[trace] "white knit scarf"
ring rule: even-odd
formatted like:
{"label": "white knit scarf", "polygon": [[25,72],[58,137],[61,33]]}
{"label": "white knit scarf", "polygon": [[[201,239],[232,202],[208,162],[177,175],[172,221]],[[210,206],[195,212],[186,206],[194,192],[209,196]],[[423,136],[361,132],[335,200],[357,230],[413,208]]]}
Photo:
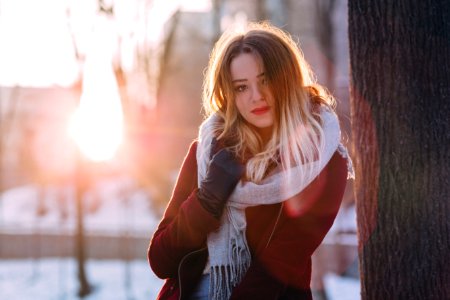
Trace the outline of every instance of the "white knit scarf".
{"label": "white knit scarf", "polygon": [[[327,164],[337,149],[348,160],[349,174],[353,175],[351,161],[348,157],[346,149],[340,142],[340,128],[337,116],[333,111],[323,109],[321,113],[324,146],[320,153],[320,159],[309,164],[313,172],[304,172],[305,165],[293,167],[290,172],[280,171],[266,177],[260,183],[246,182],[240,181],[229,198],[221,218],[221,225],[218,230],[210,233],[207,238],[210,266],[210,299],[216,300],[229,299],[233,288],[241,281],[251,263],[251,258],[245,235],[246,225],[245,208],[258,205],[280,203],[300,193],[321,171]],[[213,136],[213,128],[219,117],[213,114],[201,124],[199,133],[197,150],[198,180],[199,187],[206,174],[210,156],[210,147]]]}

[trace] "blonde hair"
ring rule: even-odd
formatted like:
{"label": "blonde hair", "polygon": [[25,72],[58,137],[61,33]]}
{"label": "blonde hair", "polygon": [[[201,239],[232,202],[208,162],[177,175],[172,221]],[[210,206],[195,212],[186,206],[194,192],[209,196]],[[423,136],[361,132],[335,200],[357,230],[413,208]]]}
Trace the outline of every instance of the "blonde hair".
{"label": "blonde hair", "polygon": [[[323,146],[323,132],[321,128],[320,107],[327,107],[334,110],[334,98],[321,86],[317,84],[314,76],[300,49],[288,33],[265,22],[266,23],[251,23],[241,32],[233,30],[226,31],[217,42],[211,54],[203,85],[203,106],[207,116],[216,113],[221,121],[216,124],[214,130],[215,136],[240,157],[248,161],[246,171],[247,179],[256,182],[260,182],[274,166],[281,165],[284,170],[288,170],[293,166],[307,163],[319,159],[320,150]],[[275,113],[273,131],[271,139],[265,144],[257,133],[250,127],[239,113],[235,104],[235,92],[232,85],[230,66],[232,59],[243,53],[250,53],[256,56],[263,64],[265,76],[275,100],[274,109]]]}

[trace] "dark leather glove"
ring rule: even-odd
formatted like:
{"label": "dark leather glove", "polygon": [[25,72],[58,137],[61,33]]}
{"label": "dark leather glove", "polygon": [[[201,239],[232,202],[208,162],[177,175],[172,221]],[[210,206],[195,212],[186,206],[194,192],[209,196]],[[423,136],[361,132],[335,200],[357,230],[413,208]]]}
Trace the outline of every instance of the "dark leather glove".
{"label": "dark leather glove", "polygon": [[224,209],[226,202],[241,178],[244,171],[244,165],[238,161],[234,155],[230,151],[225,148],[223,148],[216,153],[212,158],[204,180],[201,182],[200,187],[197,193],[197,196],[202,206],[216,218],[220,218]]}

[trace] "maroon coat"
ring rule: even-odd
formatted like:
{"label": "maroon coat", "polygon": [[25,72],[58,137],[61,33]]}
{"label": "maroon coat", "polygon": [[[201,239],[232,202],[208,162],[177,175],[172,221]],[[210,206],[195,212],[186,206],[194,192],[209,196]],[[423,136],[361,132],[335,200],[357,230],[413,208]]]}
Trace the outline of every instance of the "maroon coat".
{"label": "maroon coat", "polygon": [[[249,207],[246,210],[247,227],[246,236],[252,256],[252,263],[240,284],[233,289],[231,299],[312,299],[310,287],[311,271],[311,255],[319,245],[330,228],[340,206],[346,184],[347,173],[346,160],[336,152],[327,165],[311,184],[299,194],[282,203]],[[191,146],[182,166],[171,198],[162,220],[152,238],[148,251],[148,259],[155,274],[162,279],[167,279],[159,294],[158,299],[188,299],[200,278],[206,263],[208,255],[206,244],[207,234],[219,227],[219,221],[203,208],[196,197],[197,185],[197,169],[196,152],[197,144],[195,141]]]}

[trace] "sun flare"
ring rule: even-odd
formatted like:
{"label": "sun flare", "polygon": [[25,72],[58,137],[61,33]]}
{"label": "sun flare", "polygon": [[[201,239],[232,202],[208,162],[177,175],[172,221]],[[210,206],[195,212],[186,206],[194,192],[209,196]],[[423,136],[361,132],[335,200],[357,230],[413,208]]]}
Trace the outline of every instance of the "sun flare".
{"label": "sun flare", "polygon": [[70,120],[69,129],[69,133],[76,143],[83,154],[88,158],[94,161],[104,161],[113,158],[122,141],[123,133],[123,114],[119,91],[116,78],[113,70],[111,56],[111,45],[108,45],[108,37],[104,32],[106,31],[97,30],[93,36],[90,50],[87,54],[84,66],[83,79],[83,88],[79,106]]}
{"label": "sun flare", "polygon": [[105,161],[113,158],[122,141],[123,127],[122,118],[121,114],[105,107],[93,103],[85,106],[80,105],[73,115],[70,121],[69,133],[76,143],[82,153],[91,160],[96,161]]}

